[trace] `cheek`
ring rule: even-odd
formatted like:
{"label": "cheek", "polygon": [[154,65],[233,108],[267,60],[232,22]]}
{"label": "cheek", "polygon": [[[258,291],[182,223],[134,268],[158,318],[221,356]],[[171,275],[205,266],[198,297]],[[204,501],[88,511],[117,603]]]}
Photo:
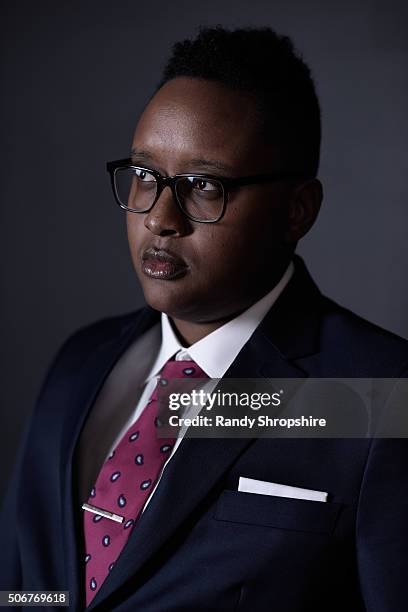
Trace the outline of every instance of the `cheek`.
{"label": "cheek", "polygon": [[191,241],[192,262],[194,266],[193,275],[189,278],[192,284],[205,288],[212,287],[214,291],[230,289],[238,272],[244,271],[246,267],[247,250],[246,243],[242,241],[242,234],[235,225],[221,221],[205,231],[196,234],[195,239]]}
{"label": "cheek", "polygon": [[213,245],[217,243],[220,250],[235,258],[242,258],[245,252],[251,248],[256,250],[263,247],[263,237],[270,234],[271,228],[271,221],[265,213],[265,209],[260,208],[257,202],[248,201],[238,202],[230,202],[225,215],[217,228],[218,231],[217,240],[214,235]]}
{"label": "cheek", "polygon": [[230,228],[226,227],[221,222],[216,224],[207,226],[200,231],[196,231],[192,236],[190,244],[190,251],[193,261],[197,267],[209,274],[215,274],[220,264],[228,258],[228,253],[234,248],[235,240],[234,232]]}
{"label": "cheek", "polygon": [[130,250],[133,258],[135,258],[137,251],[138,247],[141,243],[143,235],[146,231],[144,224],[144,217],[141,215],[137,215],[132,213],[126,212],[126,220],[127,236]]}
{"label": "cheek", "polygon": [[282,197],[272,194],[268,197],[263,194],[257,196],[256,192],[252,197],[241,200],[239,198],[235,201],[231,203],[225,221],[232,227],[236,228],[233,238],[244,248],[250,248],[256,251],[273,249],[273,247],[281,244],[284,235],[287,222],[286,217],[286,208]]}

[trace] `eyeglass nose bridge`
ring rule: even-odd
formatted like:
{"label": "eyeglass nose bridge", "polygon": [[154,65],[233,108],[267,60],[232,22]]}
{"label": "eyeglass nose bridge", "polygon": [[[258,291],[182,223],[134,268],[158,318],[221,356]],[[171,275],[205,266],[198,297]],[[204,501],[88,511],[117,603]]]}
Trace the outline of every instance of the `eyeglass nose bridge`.
{"label": "eyeglass nose bridge", "polygon": [[146,212],[151,212],[156,204],[165,188],[169,187],[172,193],[173,199],[176,203],[178,208],[183,215],[185,215],[183,208],[179,200],[176,190],[176,183],[179,177],[169,177],[160,175],[156,177],[157,187],[157,191],[155,199],[149,210]]}

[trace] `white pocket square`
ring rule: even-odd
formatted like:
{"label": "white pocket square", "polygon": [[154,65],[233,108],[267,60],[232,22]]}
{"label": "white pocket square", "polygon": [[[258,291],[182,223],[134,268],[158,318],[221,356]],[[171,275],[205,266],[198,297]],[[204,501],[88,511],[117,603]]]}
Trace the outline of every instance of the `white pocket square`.
{"label": "white pocket square", "polygon": [[238,491],[273,496],[309,500],[324,502],[327,502],[328,493],[320,491],[313,490],[284,485],[271,482],[263,481],[244,477],[240,477],[239,482]]}

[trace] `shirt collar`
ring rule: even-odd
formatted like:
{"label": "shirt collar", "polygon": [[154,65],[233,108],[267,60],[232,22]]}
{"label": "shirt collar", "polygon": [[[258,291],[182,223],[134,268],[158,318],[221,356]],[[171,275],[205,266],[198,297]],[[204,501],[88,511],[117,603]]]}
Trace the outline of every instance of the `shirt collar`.
{"label": "shirt collar", "polygon": [[176,360],[193,360],[211,378],[221,378],[228,369],[244,345],[248,340],[284,289],[292,276],[294,271],[294,266],[291,261],[283,276],[273,289],[239,315],[187,348],[182,345],[174,333],[168,316],[163,312],[161,318],[162,340],[160,350],[147,379],[148,380],[157,375],[171,357],[176,354]]}

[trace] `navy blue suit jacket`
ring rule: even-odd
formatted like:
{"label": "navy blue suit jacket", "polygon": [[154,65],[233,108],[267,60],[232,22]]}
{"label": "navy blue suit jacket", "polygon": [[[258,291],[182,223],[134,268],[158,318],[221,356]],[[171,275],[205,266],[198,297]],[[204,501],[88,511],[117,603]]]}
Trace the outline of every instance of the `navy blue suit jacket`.
{"label": "navy blue suit jacket", "polygon": [[[408,603],[408,440],[331,439],[184,439],[168,466],[152,500],[141,517],[117,563],[88,610],[127,612],[173,612],[214,610],[297,612],[303,611],[324,612],[406,612]],[[83,610],[84,590],[81,501],[74,494],[76,444],[95,398],[111,368],[131,342],[158,320],[159,314],[148,307],[133,314],[107,319],[76,332],[62,347],[47,376],[23,439],[1,518],[1,589],[70,590],[71,610]],[[408,367],[408,342],[364,321],[321,295],[300,259],[296,257],[294,277],[226,373],[230,377],[406,377]],[[239,476],[330,492],[330,500],[326,503],[237,492]]]}

